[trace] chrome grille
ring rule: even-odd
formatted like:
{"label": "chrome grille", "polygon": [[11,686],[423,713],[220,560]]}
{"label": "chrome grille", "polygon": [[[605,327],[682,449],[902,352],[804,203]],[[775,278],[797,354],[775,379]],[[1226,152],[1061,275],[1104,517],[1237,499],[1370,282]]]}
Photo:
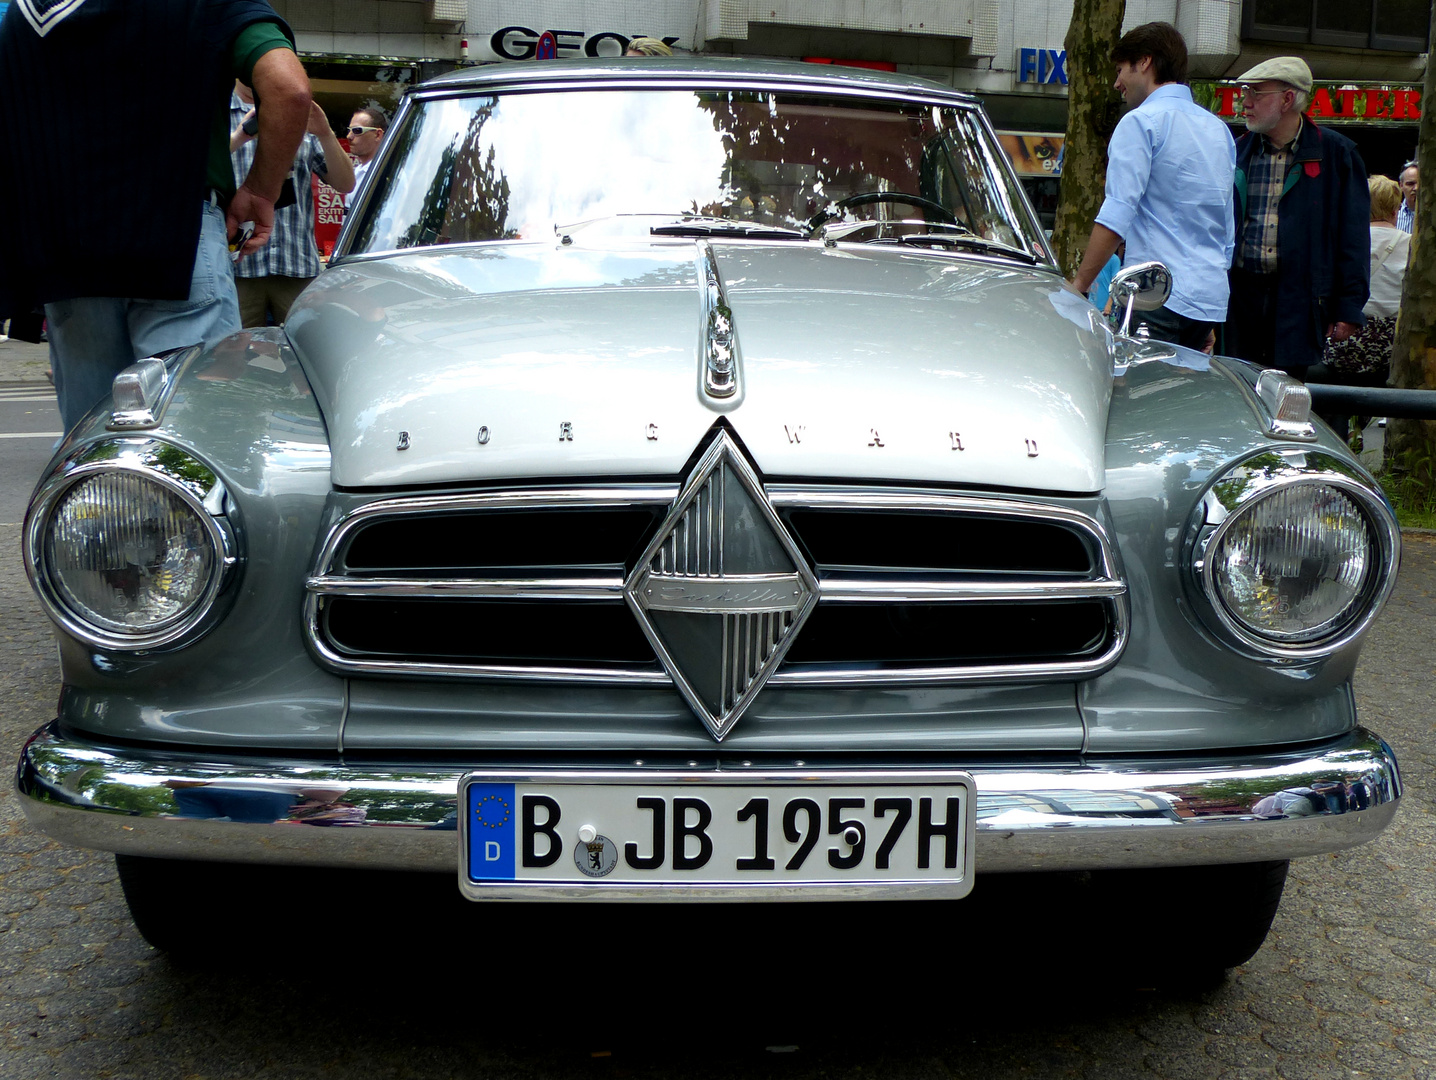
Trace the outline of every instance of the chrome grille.
{"label": "chrome grille", "polygon": [[[306,631],[312,648],[336,673],[644,684],[670,683],[624,602],[624,580],[678,494],[677,485],[640,484],[385,499],[352,510],[332,528],[306,589]],[[768,484],[765,495],[808,555],[819,580],[819,603],[768,683],[778,687],[1089,678],[1114,664],[1127,637],[1127,596],[1106,533],[1095,517],[1061,504],[900,489]],[[725,519],[721,473],[713,477],[648,564],[655,578],[691,581],[723,573],[712,531]],[[725,700],[739,698],[790,623],[784,613],[745,610],[723,618]],[[473,557],[433,552],[430,541],[483,533],[454,522],[482,522],[501,515],[511,535],[505,551],[525,550],[523,529],[558,531],[575,539],[568,549],[547,543],[543,562],[496,565],[476,540]],[[870,559],[883,548],[834,547],[818,538],[820,528],[842,528],[857,513],[900,554],[904,536],[926,529],[929,550],[898,565],[856,565],[851,552]],[[1010,558],[958,551],[942,566],[931,555],[964,546],[949,539],[969,535],[1002,539]],[[599,553],[585,536],[584,515],[614,513]],[[465,646],[469,628],[491,624],[501,648]],[[451,645],[414,650],[419,623]],[[350,565],[349,554],[364,550],[362,565]]]}

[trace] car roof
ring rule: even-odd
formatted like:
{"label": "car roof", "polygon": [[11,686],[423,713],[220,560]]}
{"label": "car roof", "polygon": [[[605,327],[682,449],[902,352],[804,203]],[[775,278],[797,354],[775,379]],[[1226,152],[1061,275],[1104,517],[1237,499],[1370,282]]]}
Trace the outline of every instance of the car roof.
{"label": "car roof", "polygon": [[826,88],[945,98],[956,104],[977,105],[977,98],[934,81],[914,76],[839,65],[708,56],[682,56],[671,58],[610,58],[493,63],[453,71],[426,81],[414,89],[421,92],[432,90],[482,89],[517,85],[536,88],[552,83],[571,88],[574,80],[590,80],[596,85],[612,82],[655,81],[744,82],[785,83],[804,88]]}

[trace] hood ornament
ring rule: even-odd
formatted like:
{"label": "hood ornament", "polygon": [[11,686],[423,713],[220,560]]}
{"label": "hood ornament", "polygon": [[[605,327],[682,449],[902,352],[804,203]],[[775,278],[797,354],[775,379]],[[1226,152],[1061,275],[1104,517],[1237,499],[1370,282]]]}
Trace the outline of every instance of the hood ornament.
{"label": "hood ornament", "polygon": [[689,476],[664,522],[624,584],[625,597],[677,689],[717,740],[727,735],[775,670],[818,600],[818,580],[767,500],[756,473],[728,432],[719,428]]}
{"label": "hood ornament", "polygon": [[697,269],[702,302],[701,335],[701,349],[704,360],[703,391],[708,397],[726,402],[737,394],[739,387],[739,354],[732,313],[710,244],[706,241],[698,241]]}

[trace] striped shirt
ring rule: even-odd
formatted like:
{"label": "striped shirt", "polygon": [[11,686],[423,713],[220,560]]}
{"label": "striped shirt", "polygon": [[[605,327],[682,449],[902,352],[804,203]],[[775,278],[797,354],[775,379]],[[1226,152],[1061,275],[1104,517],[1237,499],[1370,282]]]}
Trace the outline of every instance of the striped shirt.
{"label": "striped shirt", "polygon": [[1396,217],[1396,227],[1400,230],[1409,234],[1413,232],[1414,224],[1414,212],[1410,206],[1403,200]]}
{"label": "striped shirt", "polygon": [[[273,276],[312,278],[320,273],[321,263],[315,240],[315,203],[310,175],[318,174],[321,179],[327,178],[327,166],[320,142],[314,134],[306,132],[296,156],[290,176],[296,197],[295,203],[275,211],[273,231],[267,245],[255,253],[241,258],[235,265],[235,277],[250,278]],[[231,154],[237,182],[242,184],[254,160],[257,140],[251,139]],[[251,106],[232,93],[230,111],[230,131],[239,127]]]}
{"label": "striped shirt", "polygon": [[1275,273],[1278,268],[1278,210],[1287,174],[1302,129],[1301,125],[1290,143],[1277,147],[1262,135],[1250,159],[1247,172],[1247,197],[1246,212],[1236,262],[1237,268],[1260,273]]}

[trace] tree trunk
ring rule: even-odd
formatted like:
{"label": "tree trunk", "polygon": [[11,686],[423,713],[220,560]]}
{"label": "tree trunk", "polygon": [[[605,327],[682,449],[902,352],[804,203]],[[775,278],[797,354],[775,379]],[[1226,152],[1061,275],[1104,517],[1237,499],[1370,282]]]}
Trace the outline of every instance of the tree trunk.
{"label": "tree trunk", "polygon": [[1109,55],[1120,38],[1126,0],[1080,0],[1075,4],[1065,43],[1069,81],[1069,104],[1061,183],[1053,237],[1058,263],[1067,279],[1075,275],[1095,219],[1103,201],[1108,142],[1121,113],[1122,99],[1112,86],[1115,71]]}
{"label": "tree trunk", "polygon": [[[1392,356],[1390,384],[1402,388],[1436,389],[1436,187],[1417,200],[1410,259],[1404,279],[1400,309]],[[1428,501],[1436,492],[1436,421],[1392,419],[1387,429],[1384,454],[1385,468],[1405,477]],[[1436,90],[1435,65],[1428,61],[1425,73],[1417,157],[1421,179],[1436,184],[1436,108],[1432,104]],[[1436,47],[1436,4],[1433,4],[1432,47]]]}

